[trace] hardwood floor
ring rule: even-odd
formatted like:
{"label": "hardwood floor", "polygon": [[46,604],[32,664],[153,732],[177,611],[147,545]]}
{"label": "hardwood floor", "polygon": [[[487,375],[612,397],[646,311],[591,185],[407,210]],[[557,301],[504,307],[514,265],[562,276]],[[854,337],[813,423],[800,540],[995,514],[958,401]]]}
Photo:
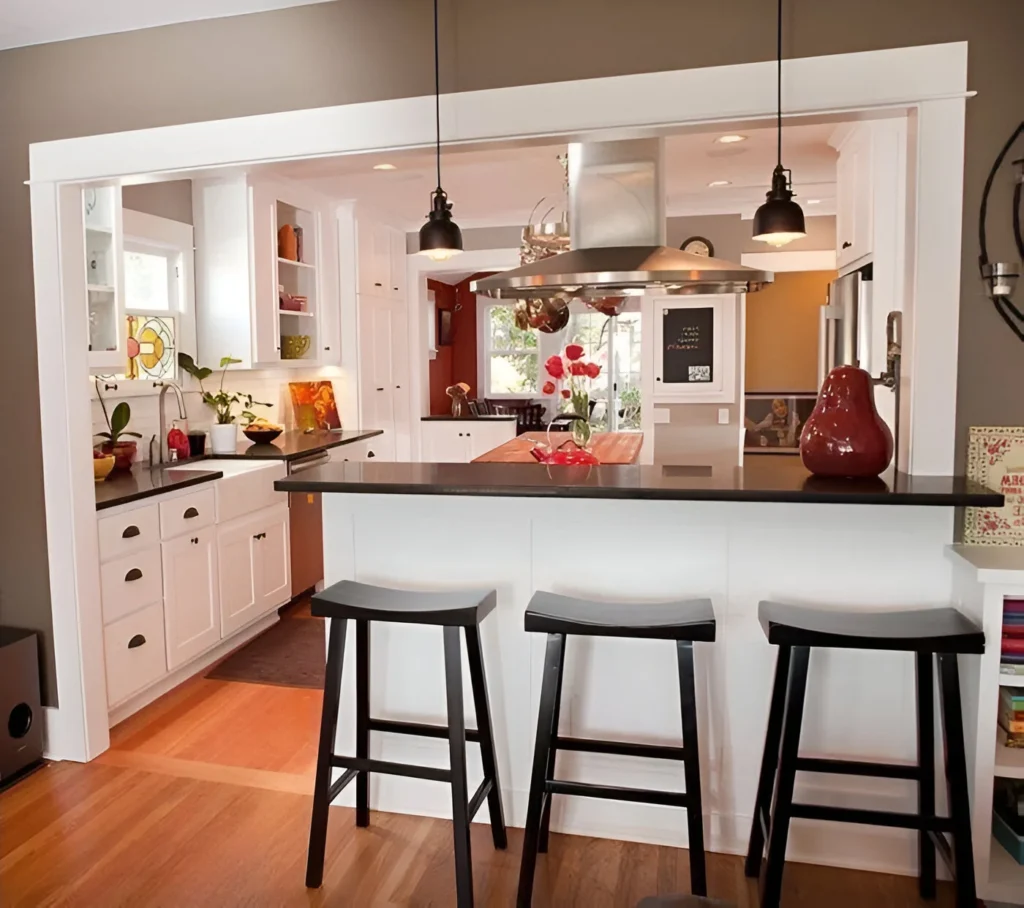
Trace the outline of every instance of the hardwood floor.
{"label": "hardwood floor", "polygon": [[[369,830],[355,828],[353,810],[332,809],[323,889],[308,892],[303,884],[320,695],[314,691],[195,678],[112,730],[112,749],[91,764],[51,764],[0,795],[0,904],[7,908],[66,906],[70,908],[234,908],[238,906],[326,906],[423,908],[455,905],[450,822],[374,812]],[[553,834],[550,853],[539,860],[534,903],[539,908],[631,908],[646,894],[688,891],[688,860],[686,850]],[[953,906],[951,888],[941,883],[937,902],[919,902],[914,879],[792,863],[787,869],[783,902],[786,908],[909,908],[920,905]],[[472,841],[476,900],[479,906],[511,906],[514,902],[523,831],[510,828],[507,852],[494,851],[487,826],[474,824]],[[739,908],[756,908],[756,884],[744,878],[739,856],[708,855],[709,893],[736,902]]]}

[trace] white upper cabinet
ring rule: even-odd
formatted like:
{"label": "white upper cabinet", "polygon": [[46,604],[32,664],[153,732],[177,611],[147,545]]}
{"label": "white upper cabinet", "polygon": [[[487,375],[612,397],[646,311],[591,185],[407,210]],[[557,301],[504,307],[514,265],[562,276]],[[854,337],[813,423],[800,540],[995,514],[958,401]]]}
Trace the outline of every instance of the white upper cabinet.
{"label": "white upper cabinet", "polygon": [[837,163],[837,209],[836,220],[837,266],[841,269],[850,264],[867,258],[873,251],[872,137],[870,126],[855,129],[845,137],[839,147],[839,157]]}
{"label": "white upper cabinet", "polygon": [[125,313],[122,208],[120,187],[85,187],[81,197],[81,208],[75,212],[69,227],[84,239],[85,270],[79,279],[84,282],[86,290],[88,325],[88,363],[91,371],[123,372],[126,364],[126,322]]}
{"label": "white upper cabinet", "polygon": [[197,341],[199,363],[215,367],[224,355],[241,360],[240,368],[336,363],[340,361],[340,312],[336,228],[329,201],[299,185],[261,178],[238,177],[225,180],[197,181],[192,185],[196,251]]}
{"label": "white upper cabinet", "polygon": [[356,238],[357,242],[358,292],[363,295],[392,299],[405,299],[406,279],[406,259],[405,234],[400,230],[361,216],[357,222]]}
{"label": "white upper cabinet", "polygon": [[390,229],[390,281],[391,293],[395,299],[405,299],[407,281],[406,277],[407,267],[406,237],[404,232],[394,229]]}

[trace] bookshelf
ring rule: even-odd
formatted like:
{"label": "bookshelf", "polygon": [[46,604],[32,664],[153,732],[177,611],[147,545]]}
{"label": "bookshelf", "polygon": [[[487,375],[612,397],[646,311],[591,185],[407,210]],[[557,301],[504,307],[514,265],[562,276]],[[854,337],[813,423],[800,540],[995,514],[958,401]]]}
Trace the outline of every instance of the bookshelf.
{"label": "bookshelf", "polygon": [[[276,265],[276,275],[279,295],[304,298],[303,310],[278,309],[282,362],[290,365],[317,360],[320,348],[318,343],[320,334],[318,315],[320,306],[318,265],[319,259],[319,225],[316,211],[277,198],[274,206],[275,232],[278,238],[278,253]],[[307,348],[301,356],[286,357],[286,343],[284,339],[290,336],[310,338]],[[295,238],[283,235],[289,226]]]}

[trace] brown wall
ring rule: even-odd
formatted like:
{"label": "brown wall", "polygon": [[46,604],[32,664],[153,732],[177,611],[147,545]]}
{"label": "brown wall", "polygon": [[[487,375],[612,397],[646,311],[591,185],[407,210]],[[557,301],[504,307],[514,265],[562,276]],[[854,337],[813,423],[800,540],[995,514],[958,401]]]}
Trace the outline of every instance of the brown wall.
{"label": "brown wall", "polygon": [[[455,383],[452,368],[452,345],[437,345],[435,359],[429,361],[428,370],[430,415],[442,415],[450,412],[451,400],[446,393],[446,389]],[[437,311],[450,311],[454,309],[456,299],[455,286],[428,279],[427,288],[435,293],[435,307]]]}
{"label": "brown wall", "polygon": [[817,381],[820,307],[826,303],[828,283],[836,278],[836,272],[790,272],[776,273],[774,283],[747,299],[746,321],[745,389],[750,392],[791,391],[817,391]]}
{"label": "brown wall", "polygon": [[[4,484],[0,529],[0,620],[49,632],[50,624],[37,393],[27,179],[27,145],[43,140],[290,109],[426,94],[432,86],[431,5],[425,0],[342,1],[0,52],[0,271],[4,276],[4,330],[0,336],[0,381],[8,390],[6,421],[17,428],[17,444],[4,445],[4,474],[18,479]],[[962,254],[961,358],[957,426],[961,441],[969,423],[1024,423],[1024,397],[1018,394],[1024,370],[1019,343],[997,319],[976,276],[976,219],[982,184],[994,155],[1024,114],[1024,58],[1019,45],[1020,0],[859,0],[787,0],[786,56],[809,56],[959,40],[970,40],[969,86],[979,94],[968,103],[964,242]],[[443,90],[473,90],[528,83],[766,60],[774,55],[774,5],[763,0],[719,0],[713,3],[621,0],[442,0],[441,75]],[[995,255],[1011,256],[1008,197],[1005,191],[993,204],[990,245]],[[46,665],[47,700],[52,703],[52,665]]]}

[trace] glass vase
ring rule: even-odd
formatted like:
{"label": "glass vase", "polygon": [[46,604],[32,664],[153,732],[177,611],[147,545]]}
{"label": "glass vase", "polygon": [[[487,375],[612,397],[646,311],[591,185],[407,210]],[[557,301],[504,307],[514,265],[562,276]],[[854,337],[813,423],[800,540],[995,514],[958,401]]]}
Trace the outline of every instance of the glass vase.
{"label": "glass vase", "polygon": [[573,440],[578,447],[583,448],[588,448],[592,434],[592,429],[585,416],[583,418],[572,421],[572,427],[571,432]]}

